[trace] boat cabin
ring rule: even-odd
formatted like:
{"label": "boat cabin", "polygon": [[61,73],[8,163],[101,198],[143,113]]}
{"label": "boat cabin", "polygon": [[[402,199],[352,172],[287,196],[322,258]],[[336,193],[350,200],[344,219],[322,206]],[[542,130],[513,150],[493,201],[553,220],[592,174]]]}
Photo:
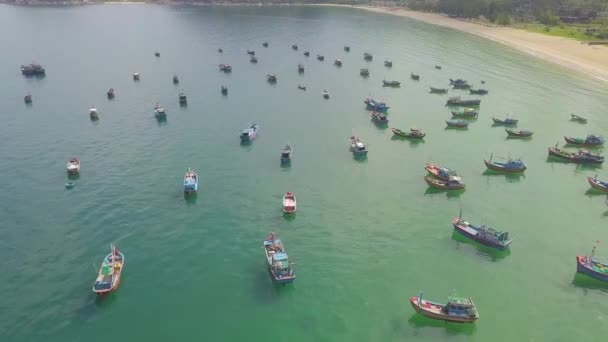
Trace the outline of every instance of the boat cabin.
{"label": "boat cabin", "polygon": [[466,298],[448,297],[448,303],[444,306],[445,313],[451,316],[472,317],[476,317],[478,314],[474,304],[470,298]]}

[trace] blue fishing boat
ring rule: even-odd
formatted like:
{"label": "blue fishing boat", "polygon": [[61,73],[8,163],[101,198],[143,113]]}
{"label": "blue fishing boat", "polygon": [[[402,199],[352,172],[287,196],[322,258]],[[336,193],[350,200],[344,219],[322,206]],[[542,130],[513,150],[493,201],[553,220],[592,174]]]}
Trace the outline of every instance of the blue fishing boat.
{"label": "blue fishing boat", "polygon": [[184,177],[184,192],[187,193],[197,192],[198,190],[198,176],[196,172],[195,172],[190,169],[188,169],[188,170]]}
{"label": "blue fishing boat", "polygon": [[507,118],[503,119],[499,119],[492,117],[492,119],[495,125],[512,126],[516,125],[518,122],[518,120],[517,119]]}
{"label": "blue fishing boat", "polygon": [[576,145],[579,146],[583,146],[594,147],[603,145],[605,141],[603,137],[598,135],[594,135],[591,134],[586,136],[588,137],[582,138],[564,137],[564,138],[568,144]]}
{"label": "blue fishing boat", "polygon": [[244,142],[253,140],[257,135],[258,127],[257,123],[253,123],[247,128],[242,130],[240,136],[241,141],[245,141]]}
{"label": "blue fishing boat", "polygon": [[576,256],[577,266],[577,273],[584,274],[593,278],[604,282],[608,282],[608,263],[603,263],[594,259],[595,250],[599,241],[597,241],[593,248],[590,256]]}
{"label": "blue fishing boat", "polygon": [[503,250],[509,246],[512,241],[509,236],[509,232],[498,231],[488,226],[484,225],[475,226],[463,220],[462,220],[461,216],[453,218],[452,223],[455,230],[462,235],[478,242],[486,246],[497,249]]}
{"label": "blue fishing boat", "polygon": [[451,111],[453,117],[472,118],[474,118],[478,116],[478,111],[472,108],[465,108],[461,111]]}
{"label": "blue fishing boat", "polygon": [[292,154],[292,148],[289,143],[282,148],[281,154],[281,158],[280,159],[282,164],[287,164],[291,162]]}
{"label": "blue fishing boat", "polygon": [[374,100],[374,99],[367,97],[364,101],[368,109],[371,109],[375,111],[382,111],[382,112],[386,111],[390,108],[386,103]]}
{"label": "blue fishing boat", "polygon": [[350,138],[351,152],[356,156],[366,156],[368,152],[367,146],[360,141],[353,131],[353,135]]}
{"label": "blue fishing boat", "polygon": [[269,270],[273,278],[277,283],[282,284],[292,283],[296,278],[294,269],[285,250],[281,240],[276,238],[275,234],[271,232],[268,238],[263,242],[266,258],[269,266]]}
{"label": "blue fishing boat", "polygon": [[461,128],[467,128],[469,124],[469,123],[463,120],[447,120],[445,121],[448,126],[448,127]]}
{"label": "blue fishing boat", "polygon": [[519,159],[508,159],[506,163],[497,162],[492,160],[493,155],[491,155],[490,160],[483,160],[487,168],[495,171],[506,172],[524,172],[527,168],[524,162]]}

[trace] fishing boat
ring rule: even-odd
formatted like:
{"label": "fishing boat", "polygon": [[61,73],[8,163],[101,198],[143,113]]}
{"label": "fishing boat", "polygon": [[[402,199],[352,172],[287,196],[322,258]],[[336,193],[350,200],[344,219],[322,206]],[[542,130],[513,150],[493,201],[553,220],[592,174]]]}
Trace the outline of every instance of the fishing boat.
{"label": "fishing boat", "polygon": [[416,80],[420,80],[420,75],[415,74],[411,73],[410,76],[411,79]]}
{"label": "fishing boat", "polygon": [[254,56],[251,56],[250,58],[250,62],[256,64],[254,63],[258,63],[258,59]]}
{"label": "fishing boat", "polygon": [[443,67],[439,65],[435,65],[435,69],[441,70],[442,68]]}
{"label": "fishing boat", "polygon": [[390,67],[389,68],[393,66],[393,62],[390,60],[385,60],[384,62],[384,66],[386,67]]}
{"label": "fishing boat", "polygon": [[364,60],[369,61],[373,60],[373,58],[372,54],[365,52],[364,55]]}
{"label": "fishing boat", "polygon": [[160,53],[158,52],[153,53],[155,54],[155,57],[160,57]]}
{"label": "fishing boat", "polygon": [[452,223],[455,231],[468,238],[476,241],[486,246],[497,249],[503,250],[509,246],[512,241],[509,236],[509,233],[496,230],[488,226],[484,225],[475,226],[466,221],[462,220],[461,216],[453,218]]}
{"label": "fishing boat", "polygon": [[300,85],[296,86],[298,87],[298,89],[306,91],[306,86]]}
{"label": "fishing boat", "polygon": [[309,57],[310,56],[310,52],[308,51],[304,51],[303,55],[304,53],[304,56]]}
{"label": "fishing boat", "polygon": [[291,146],[289,145],[291,144],[288,144],[284,146],[281,151],[281,155],[280,159],[282,164],[287,164],[291,162],[292,157],[292,153],[293,151]]}
{"label": "fishing boat", "polygon": [[512,126],[517,125],[518,121],[517,119],[507,118],[503,119],[499,119],[492,117],[492,119],[495,125]]}
{"label": "fishing boat", "polygon": [[477,117],[478,113],[478,111],[472,108],[465,108],[461,111],[451,111],[452,115],[452,116],[456,117],[471,118]]}
{"label": "fishing boat", "polygon": [[98,120],[99,118],[97,110],[95,107],[91,107],[89,113],[91,121],[92,120]]}
{"label": "fishing boat", "polygon": [[292,47],[293,50],[298,50],[298,45],[297,44],[293,44]]}
{"label": "fishing boat", "polygon": [[27,104],[31,104],[33,100],[32,99],[32,95],[28,93],[24,97],[24,102]]}
{"label": "fishing boat", "polygon": [[453,170],[444,167],[440,167],[436,165],[431,163],[427,163],[425,166],[425,170],[431,175],[440,180],[447,181],[453,176],[457,176],[457,173]]}
{"label": "fishing boat", "polygon": [[400,86],[400,82],[393,80],[389,81],[383,80],[383,86],[388,87],[398,87]]}
{"label": "fishing boat", "polygon": [[269,47],[269,43],[265,41],[265,43],[264,41],[262,45],[264,48],[268,48]]}
{"label": "fishing boat", "polygon": [[305,69],[304,68],[303,64],[298,64],[297,69],[299,73],[303,73]]}
{"label": "fishing boat", "polygon": [[464,323],[474,323],[479,317],[476,307],[471,298],[466,298],[448,297],[448,302],[444,304],[428,301],[422,298],[422,291],[419,297],[410,297],[410,304],[415,311],[429,318],[451,322]]}
{"label": "fishing boat", "polygon": [[273,278],[277,283],[282,284],[292,283],[296,278],[294,269],[285,250],[281,240],[277,238],[274,233],[270,233],[269,237],[263,242],[266,258],[269,266],[269,270]]}
{"label": "fishing boat", "polygon": [[600,164],[604,162],[604,157],[598,154],[591,153],[587,150],[580,150],[576,153],[570,152],[557,148],[557,144],[555,147],[548,147],[549,156],[552,156],[572,162],[582,164]]}
{"label": "fishing boat", "polygon": [[376,111],[379,111],[384,112],[388,110],[390,108],[386,103],[374,100],[374,99],[367,97],[369,98],[364,99],[364,103],[365,103],[368,109],[372,109]]}
{"label": "fishing boat", "polygon": [[218,53],[223,53],[223,49],[219,48],[218,47],[218,51],[217,49]]}
{"label": "fishing boat", "polygon": [[276,83],[277,81],[277,76],[273,74],[268,74],[267,77],[267,81],[270,83]]}
{"label": "fishing boat", "polygon": [[139,81],[140,79],[140,74],[136,72],[135,74],[134,72],[132,76],[134,81]]}
{"label": "fishing boat", "polygon": [[154,113],[155,117],[161,119],[166,118],[166,112],[164,108],[157,103],[154,107]]}
{"label": "fishing boat", "polygon": [[366,77],[370,76],[369,75],[369,70],[365,68],[361,69],[360,70],[360,75]]}
{"label": "fishing boat", "polygon": [[255,51],[253,50],[249,50],[248,48],[247,53],[248,54],[252,56],[256,55],[255,54]]}
{"label": "fishing boat", "polygon": [[594,135],[589,135],[585,138],[582,138],[564,137],[565,141],[569,144],[580,146],[584,146],[591,147],[600,146],[604,144],[604,139],[602,136]]}
{"label": "fishing boat", "polygon": [[198,176],[196,172],[195,172],[190,169],[189,168],[184,177],[184,193],[190,193],[197,192],[198,190]]}
{"label": "fishing boat", "polygon": [[448,91],[448,89],[444,88],[440,88],[430,87],[430,93],[442,94],[446,94]]}
{"label": "fishing boat", "polygon": [[125,259],[124,254],[117,249],[114,245],[111,245],[111,253],[106,256],[102,263],[92,289],[97,295],[103,295],[111,292],[117,289],[120,283],[121,276],[124,266]]}
{"label": "fishing boat", "polygon": [[291,192],[285,192],[283,196],[283,202],[282,200],[283,206],[283,212],[287,214],[291,214],[296,212],[296,206],[297,204],[295,195]]}
{"label": "fishing boat", "polygon": [[180,104],[183,105],[187,104],[187,96],[182,92],[180,92],[178,97],[179,101]]}
{"label": "fishing boat", "polygon": [[467,81],[463,79],[459,79],[453,80],[455,79],[449,79],[450,81],[450,85],[468,85],[468,81]]}
{"label": "fishing boat", "polygon": [[349,52],[350,52],[350,46],[344,46],[344,51]]}
{"label": "fishing boat", "polygon": [[25,65],[21,65],[21,71],[24,76],[44,76],[45,74],[45,68],[44,68],[39,64],[31,63],[33,64]]}
{"label": "fishing boat", "polygon": [[343,63],[342,60],[338,59],[337,58],[334,62],[334,66],[335,65],[339,67],[341,67]]}
{"label": "fishing boat", "polygon": [[220,71],[226,72],[227,73],[232,71],[232,67],[228,64],[219,64],[218,66]]}
{"label": "fishing boat", "polygon": [[222,85],[221,88],[221,92],[223,95],[227,95],[228,93],[228,89],[227,87]]}
{"label": "fishing boat", "polygon": [[392,131],[395,136],[403,137],[407,138],[422,139],[424,138],[426,134],[420,130],[415,128],[410,128],[409,132],[403,131],[399,129],[395,128],[391,128]]}
{"label": "fishing boat", "polygon": [[518,138],[528,138],[532,136],[533,134],[533,132],[528,130],[519,130],[505,129],[505,130],[509,137]]}
{"label": "fishing boat", "polygon": [[595,252],[597,245],[600,241],[596,241],[593,248],[590,256],[576,256],[577,266],[577,273],[584,274],[593,278],[601,281],[608,282],[608,263],[603,263],[595,259]]}
{"label": "fishing boat", "polygon": [[457,176],[450,176],[447,181],[442,180],[429,176],[425,176],[425,180],[429,186],[439,189],[446,190],[461,190],[465,188],[465,184],[463,183],[461,178]]}
{"label": "fishing boat", "polygon": [[515,173],[513,172],[524,172],[527,167],[520,159],[513,159],[509,158],[506,163],[497,162],[492,160],[494,154],[492,154],[489,160],[483,160],[487,168],[495,171]]}
{"label": "fishing boat", "polygon": [[477,99],[470,99],[466,100],[460,99],[462,98],[458,96],[456,97],[451,97],[447,100],[446,105],[449,106],[479,106],[480,104],[481,100]]}
{"label": "fishing boat", "polygon": [[571,121],[575,121],[581,123],[587,123],[587,119],[577,115],[573,114],[571,114]]}
{"label": "fishing boat", "polygon": [[77,174],[79,173],[80,169],[80,162],[79,158],[73,157],[68,160],[66,167],[67,173],[72,175]]}
{"label": "fishing boat", "polygon": [[448,127],[459,128],[467,128],[469,124],[467,121],[461,120],[447,120],[445,121]]}
{"label": "fishing boat", "polygon": [[330,95],[329,94],[326,90],[323,90],[322,95],[323,98],[325,99],[329,99]]}
{"label": "fishing boat", "polygon": [[258,126],[256,123],[252,123],[250,126],[245,129],[242,130],[240,136],[241,141],[247,142],[252,140],[257,136]]}
{"label": "fishing boat", "polygon": [[352,153],[356,156],[363,156],[367,155],[368,151],[367,146],[360,141],[358,137],[354,134],[353,130],[353,134],[350,138],[350,144]]}
{"label": "fishing boat", "polygon": [[473,95],[484,95],[488,94],[488,90],[480,89],[469,89],[470,94]]}
{"label": "fishing boat", "polygon": [[376,123],[380,125],[384,125],[388,124],[388,120],[387,115],[384,114],[380,112],[372,111],[370,115],[371,115],[371,119]]}
{"label": "fishing boat", "polygon": [[603,192],[608,193],[608,181],[601,181],[597,179],[597,175],[594,177],[587,177],[587,179],[589,183],[592,188],[601,192]]}
{"label": "fishing boat", "polygon": [[115,92],[113,88],[110,88],[107,92],[107,98],[109,99],[113,99],[115,96]]}
{"label": "fishing boat", "polygon": [[320,61],[324,61],[324,56],[322,55],[317,55],[317,59]]}

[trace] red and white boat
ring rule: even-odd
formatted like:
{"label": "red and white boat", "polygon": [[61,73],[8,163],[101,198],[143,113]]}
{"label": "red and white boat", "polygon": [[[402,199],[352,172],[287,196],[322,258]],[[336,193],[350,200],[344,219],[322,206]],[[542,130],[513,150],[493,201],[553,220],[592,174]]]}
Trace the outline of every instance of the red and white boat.
{"label": "red and white boat", "polygon": [[80,163],[79,159],[74,157],[75,158],[71,158],[67,163],[66,169],[69,174],[75,174],[79,173],[80,169]]}
{"label": "red and white boat", "polygon": [[283,212],[288,214],[295,213],[296,211],[296,199],[295,195],[291,192],[286,192],[283,196]]}

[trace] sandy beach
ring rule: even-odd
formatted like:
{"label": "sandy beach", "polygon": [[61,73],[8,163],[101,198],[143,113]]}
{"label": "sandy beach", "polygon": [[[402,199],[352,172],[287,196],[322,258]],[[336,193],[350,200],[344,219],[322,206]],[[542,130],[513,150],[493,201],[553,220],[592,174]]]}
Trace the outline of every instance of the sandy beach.
{"label": "sandy beach", "polygon": [[608,46],[588,45],[571,39],[549,36],[508,27],[489,26],[474,22],[451,18],[441,14],[420,12],[402,9],[360,6],[345,6],[363,10],[406,17],[445,27],[462,31],[493,40],[534,56],[560,65],[567,68],[580,72],[597,79],[608,82]]}

